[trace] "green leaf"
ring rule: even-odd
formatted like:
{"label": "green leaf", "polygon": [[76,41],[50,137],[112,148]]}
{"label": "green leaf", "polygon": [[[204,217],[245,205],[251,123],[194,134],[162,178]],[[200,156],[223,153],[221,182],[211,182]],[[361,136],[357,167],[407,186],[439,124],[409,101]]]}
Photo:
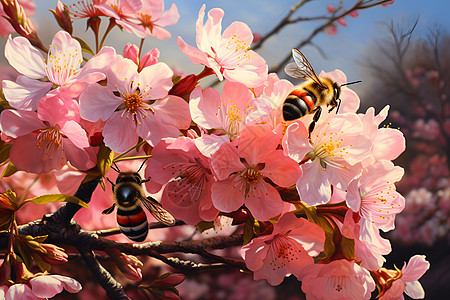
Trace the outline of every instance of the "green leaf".
{"label": "green leaf", "polygon": [[83,201],[76,197],[71,195],[59,194],[48,194],[50,195],[45,195],[36,197],[29,199],[28,199],[21,203],[20,207],[24,205],[25,203],[32,202],[38,204],[45,204],[53,202],[69,202],[74,203],[86,208],[89,208],[87,204]]}
{"label": "green leaf", "polygon": [[100,171],[102,176],[104,177],[110,168],[113,162],[114,156],[114,152],[103,144],[99,147],[99,151],[97,157],[97,164],[98,168]]}
{"label": "green leaf", "polygon": [[249,243],[252,239],[254,235],[254,231],[255,221],[253,218],[249,218],[251,219],[247,220],[244,226],[243,239],[243,245],[245,245]]}
{"label": "green leaf", "polygon": [[14,165],[12,162],[9,162],[5,169],[4,169],[1,177],[8,177],[12,175],[18,171],[18,170]]}
{"label": "green leaf", "polygon": [[83,51],[92,55],[95,55],[91,48],[89,46],[85,41],[78,37],[74,37],[73,35],[73,38],[77,40],[80,43],[82,50]]}
{"label": "green leaf", "polygon": [[196,225],[197,230],[201,233],[209,229],[214,228],[214,222],[212,221],[208,222],[204,221],[200,222]]}
{"label": "green leaf", "polygon": [[0,164],[1,164],[7,160],[10,156],[10,151],[12,144],[6,144],[5,142],[1,141],[0,142]]}
{"label": "green leaf", "polygon": [[354,239],[350,239],[343,236],[342,237],[341,244],[341,248],[343,253],[345,256],[346,257],[351,260],[355,259],[355,243]]}
{"label": "green leaf", "polygon": [[327,219],[320,216],[315,217],[315,223],[321,227],[324,230],[326,239],[325,240],[324,248],[324,252],[319,255],[319,259],[323,260],[324,261],[328,261],[335,252],[335,247],[333,239],[334,235],[334,229]]}

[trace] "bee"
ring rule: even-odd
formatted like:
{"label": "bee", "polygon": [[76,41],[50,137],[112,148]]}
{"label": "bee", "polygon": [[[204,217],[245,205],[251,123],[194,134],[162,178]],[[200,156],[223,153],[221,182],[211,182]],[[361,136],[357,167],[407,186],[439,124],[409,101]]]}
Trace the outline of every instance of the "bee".
{"label": "bee", "polygon": [[287,97],[283,105],[283,117],[285,121],[292,121],[300,118],[308,114],[314,114],[313,119],[309,126],[308,130],[310,138],[316,123],[319,119],[322,111],[322,106],[330,107],[329,113],[335,108],[339,109],[340,101],[341,86],[361,82],[357,81],[340,85],[331,79],[318,76],[307,59],[299,50],[294,48],[292,51],[294,62],[285,66],[285,73],[292,77],[302,79],[309,79],[304,83],[299,85],[294,88]]}
{"label": "bee", "polygon": [[167,211],[163,208],[159,202],[150,196],[146,197],[143,188],[142,184],[148,180],[143,180],[138,173],[145,162],[145,160],[137,172],[121,172],[116,165],[110,167],[119,173],[115,183],[106,178],[111,183],[114,196],[114,204],[101,213],[108,214],[112,213],[117,205],[117,221],[119,228],[123,234],[133,241],[138,242],[144,241],[148,233],[148,223],[146,215],[141,206],[142,205],[159,221],[167,225],[171,226],[175,224],[175,218]]}

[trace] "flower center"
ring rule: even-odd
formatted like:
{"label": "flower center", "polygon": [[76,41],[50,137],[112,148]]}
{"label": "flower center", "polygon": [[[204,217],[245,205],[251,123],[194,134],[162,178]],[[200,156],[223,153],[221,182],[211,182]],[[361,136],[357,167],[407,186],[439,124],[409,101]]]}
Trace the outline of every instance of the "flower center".
{"label": "flower center", "polygon": [[301,249],[297,249],[293,245],[292,240],[285,235],[276,234],[274,238],[271,243],[272,248],[275,254],[273,260],[269,263],[273,271],[285,267],[287,263],[291,263],[294,259],[298,259],[298,255]]}
{"label": "flower center", "polygon": [[228,109],[226,114],[227,120],[227,125],[228,133],[232,136],[238,135],[239,131],[240,123],[242,120],[241,112],[240,111],[237,107],[237,106],[233,104]]}
{"label": "flower center", "polygon": [[248,183],[246,184],[251,184],[260,182],[263,175],[259,172],[252,168],[247,168],[241,175],[245,180]]}
{"label": "flower center", "polygon": [[[318,133],[315,137],[316,137],[314,146],[314,150],[307,154],[307,157],[312,159],[313,161],[316,157],[320,159],[320,163],[325,171],[327,165],[331,165],[335,167],[344,168],[348,169],[348,166],[344,165],[340,162],[337,162],[336,159],[340,160],[345,155],[349,153],[347,147],[341,147],[344,139],[339,137],[338,133],[328,133],[324,132],[320,137]],[[350,147],[353,145],[349,145]]]}
{"label": "flower center", "polygon": [[134,93],[132,94],[128,94],[124,95],[124,97],[123,101],[125,105],[127,110],[131,112],[135,112],[137,108],[141,107],[142,103],[143,103],[142,99],[139,94]]}
{"label": "flower center", "polygon": [[44,150],[42,160],[46,160],[50,159],[51,160],[55,151],[60,149],[62,147],[63,137],[59,130],[59,126],[57,125],[54,127],[41,130],[40,131],[37,137],[37,145],[39,149],[43,148]]}
{"label": "flower center", "polygon": [[169,190],[169,196],[174,203],[181,207],[190,207],[198,202],[207,183],[207,178],[206,174],[208,170],[204,168],[199,164],[193,163],[188,163],[184,164],[170,164],[162,168],[165,170],[169,168],[172,174],[173,178],[168,184]]}

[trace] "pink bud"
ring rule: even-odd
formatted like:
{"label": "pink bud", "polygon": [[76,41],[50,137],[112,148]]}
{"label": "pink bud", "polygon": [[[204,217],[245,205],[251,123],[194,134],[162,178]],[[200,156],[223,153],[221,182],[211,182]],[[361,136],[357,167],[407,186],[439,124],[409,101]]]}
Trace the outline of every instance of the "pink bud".
{"label": "pink bud", "polygon": [[337,26],[334,24],[332,24],[325,29],[325,33],[330,36],[332,36],[336,34],[337,32]]}
{"label": "pink bud", "polygon": [[55,10],[49,10],[52,12],[60,27],[66,31],[70,34],[72,34],[73,30],[71,18],[70,16],[68,7],[65,5],[60,1],[58,1],[57,5]]}
{"label": "pink bud", "polygon": [[143,55],[141,59],[140,58],[139,69],[141,70],[146,67],[158,63],[160,55],[160,51],[156,48],[155,48],[145,53],[147,54]]}
{"label": "pink bud", "polygon": [[184,77],[177,82],[172,88],[169,92],[169,95],[175,95],[181,97],[188,95],[189,95],[196,86],[198,82],[198,78],[195,74],[191,74]]}
{"label": "pink bud", "polygon": [[117,266],[120,269],[124,276],[131,280],[136,281],[142,281],[142,273],[141,268],[143,265],[141,261],[136,257],[131,255],[127,255],[122,253],[117,249],[110,248],[106,250]]}
{"label": "pink bud", "polygon": [[327,11],[330,13],[334,13],[335,11],[335,9],[333,5],[330,4],[326,6]]}
{"label": "pink bud", "polygon": [[347,27],[348,23],[347,25],[347,22],[345,18],[340,18],[337,20],[338,24],[339,24],[344,27]]}
{"label": "pink bud", "polygon": [[163,274],[160,278],[156,280],[151,284],[151,288],[160,288],[171,287],[175,286],[179,284],[185,280],[185,275],[180,273],[169,273],[169,275],[165,274]]}
{"label": "pink bud", "polygon": [[253,39],[252,43],[256,43],[261,39],[261,35],[258,33],[253,33]]}
{"label": "pink bud", "polygon": [[358,11],[355,10],[349,13],[350,18],[351,17],[355,18],[359,16],[359,15]]}
{"label": "pink bud", "polygon": [[123,57],[127,58],[131,60],[137,65],[138,65],[138,56],[139,48],[135,45],[128,42],[124,48],[123,53]]}
{"label": "pink bud", "polygon": [[390,1],[389,1],[380,5],[383,7],[386,7],[391,5],[396,1],[394,0]]}
{"label": "pink bud", "polygon": [[41,257],[48,263],[54,265],[62,264],[67,262],[68,260],[68,256],[64,249],[59,247],[52,244],[41,244],[42,247],[47,251],[46,256]]}

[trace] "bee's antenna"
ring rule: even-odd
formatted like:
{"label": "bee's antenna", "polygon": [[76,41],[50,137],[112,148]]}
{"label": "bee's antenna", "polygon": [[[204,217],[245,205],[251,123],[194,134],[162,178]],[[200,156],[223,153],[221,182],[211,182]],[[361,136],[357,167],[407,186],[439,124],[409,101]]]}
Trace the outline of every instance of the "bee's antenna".
{"label": "bee's antenna", "polygon": [[340,86],[343,86],[350,85],[362,82],[361,80],[357,80],[359,81],[348,82],[350,83],[345,83]]}
{"label": "bee's antenna", "polygon": [[111,169],[112,169],[117,172],[120,173],[121,173],[120,169],[119,168],[116,163],[117,162],[113,162],[112,166],[111,164]]}
{"label": "bee's antenna", "polygon": [[142,168],[147,160],[148,160],[148,156],[142,163],[137,171],[138,174]]}

